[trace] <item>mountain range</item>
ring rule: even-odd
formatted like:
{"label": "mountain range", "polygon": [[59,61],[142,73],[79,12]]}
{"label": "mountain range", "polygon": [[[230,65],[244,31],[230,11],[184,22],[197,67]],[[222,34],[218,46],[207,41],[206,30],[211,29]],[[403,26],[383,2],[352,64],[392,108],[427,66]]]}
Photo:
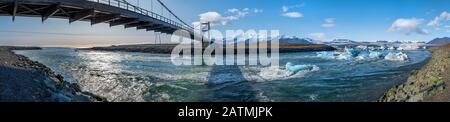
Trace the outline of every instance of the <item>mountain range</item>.
{"label": "mountain range", "polygon": [[280,42],[285,43],[290,43],[305,44],[317,44],[321,43],[320,41],[311,39],[309,38],[301,38],[294,36],[281,36],[279,40]]}
{"label": "mountain range", "polygon": [[432,45],[439,46],[450,44],[450,38],[448,37],[444,37],[442,38],[438,38],[434,39],[427,43],[428,44]]}

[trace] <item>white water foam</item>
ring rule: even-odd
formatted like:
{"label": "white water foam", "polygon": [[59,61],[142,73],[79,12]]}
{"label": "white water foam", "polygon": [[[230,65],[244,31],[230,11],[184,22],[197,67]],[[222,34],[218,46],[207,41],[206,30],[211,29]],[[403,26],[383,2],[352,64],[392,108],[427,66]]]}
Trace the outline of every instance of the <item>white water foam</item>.
{"label": "white water foam", "polygon": [[258,67],[242,67],[241,70],[244,75],[245,79],[247,79],[249,81],[263,82],[267,81],[278,80],[285,80],[289,79],[300,78],[304,77],[313,72],[319,71],[320,69],[319,67],[315,65],[310,65],[313,67],[312,70],[308,71],[304,70],[305,71],[300,71],[293,75],[292,74],[294,73],[288,70],[284,67],[273,66],[269,67],[262,67],[264,68]]}

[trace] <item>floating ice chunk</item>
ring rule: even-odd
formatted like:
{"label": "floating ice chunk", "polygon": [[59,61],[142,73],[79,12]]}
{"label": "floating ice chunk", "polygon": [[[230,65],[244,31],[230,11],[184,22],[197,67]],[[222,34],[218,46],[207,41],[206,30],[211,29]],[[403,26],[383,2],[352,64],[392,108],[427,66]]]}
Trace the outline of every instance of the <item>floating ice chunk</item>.
{"label": "floating ice chunk", "polygon": [[317,55],[319,57],[331,59],[344,60],[350,60],[354,57],[352,55],[347,53],[348,52],[318,52]]}
{"label": "floating ice chunk", "polygon": [[408,57],[405,53],[401,52],[396,53],[392,52],[389,53],[389,54],[385,56],[385,60],[396,61],[403,61],[408,60]]}
{"label": "floating ice chunk", "polygon": [[392,46],[387,49],[391,50],[396,50],[396,48]]}
{"label": "floating ice chunk", "polygon": [[356,59],[361,60],[363,60],[369,57],[369,51],[361,51],[357,57],[356,58]]}
{"label": "floating ice chunk", "polygon": [[369,58],[382,58],[383,57],[383,53],[381,52],[374,51],[370,51],[369,56]]}
{"label": "floating ice chunk", "polygon": [[401,44],[398,49],[399,50],[416,50],[420,49],[420,46],[417,44],[414,43],[410,44]]}
{"label": "floating ice chunk", "polygon": [[359,52],[357,50],[350,48],[352,49],[347,49],[345,50],[347,54],[352,55],[350,56],[354,57],[358,56]]}
{"label": "floating ice chunk", "polygon": [[360,45],[355,48],[360,49],[365,50],[369,48],[366,46]]}
{"label": "floating ice chunk", "polygon": [[331,57],[336,56],[336,53],[334,52],[318,52],[317,55],[319,57]]}
{"label": "floating ice chunk", "polygon": [[332,59],[341,60],[345,60],[350,61],[355,59],[357,60],[376,59],[383,59],[388,53],[388,51],[386,50],[377,51],[371,50],[359,50],[346,48],[344,52],[318,52],[317,55],[318,57],[322,57]]}
{"label": "floating ice chunk", "polygon": [[[258,77],[253,77],[255,76],[251,74],[247,74],[245,77],[249,80],[253,80],[257,79],[257,81],[261,81],[280,80],[285,80],[295,78],[301,78],[306,76],[307,74],[320,70],[320,68],[314,65],[303,65],[307,67],[303,68],[298,68],[299,69],[303,69],[305,70],[300,70],[296,72],[293,72],[286,67],[287,68],[283,68],[276,66],[267,67],[263,68],[257,68],[252,70],[257,70],[258,74]],[[292,68],[295,69],[297,69],[296,68]]]}
{"label": "floating ice chunk", "polygon": [[290,76],[290,72],[286,70],[282,69],[278,67],[273,66],[271,67],[261,68],[259,72],[259,76],[265,81],[266,80],[272,80],[285,79],[289,77]]}
{"label": "floating ice chunk", "polygon": [[345,54],[341,54],[335,57],[335,59],[340,60],[352,60],[353,56],[349,54],[343,53]]}
{"label": "floating ice chunk", "polygon": [[286,64],[286,69],[290,71],[292,73],[289,75],[294,75],[299,72],[304,71],[309,71],[313,70],[314,67],[311,65],[295,65],[289,62]]}

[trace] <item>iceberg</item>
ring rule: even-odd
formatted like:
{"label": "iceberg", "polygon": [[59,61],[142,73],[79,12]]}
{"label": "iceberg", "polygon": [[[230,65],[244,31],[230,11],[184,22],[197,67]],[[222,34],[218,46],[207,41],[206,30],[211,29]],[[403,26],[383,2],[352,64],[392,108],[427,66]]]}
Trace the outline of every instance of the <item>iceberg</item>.
{"label": "iceberg", "polygon": [[317,55],[317,57],[333,57],[339,55],[335,52],[318,52]]}
{"label": "iceberg", "polygon": [[290,71],[292,73],[290,74],[291,76],[297,74],[298,72],[305,71],[312,71],[314,67],[315,66],[309,65],[295,65],[292,63],[288,62],[286,65],[286,69]]}
{"label": "iceberg", "polygon": [[415,43],[411,44],[401,44],[398,49],[399,50],[416,50],[420,49],[420,46],[417,44],[413,44]]}
{"label": "iceberg", "polygon": [[[318,52],[317,55],[319,57],[330,58],[328,59],[344,60],[349,61],[353,60],[357,60],[376,59],[382,59],[396,61],[403,61],[408,59],[408,57],[405,53],[399,52],[400,53],[393,52],[386,50],[376,50],[378,51],[370,50],[359,50],[351,48],[345,48],[345,51],[343,52],[338,52],[340,51],[334,52]],[[395,47],[390,47],[393,48]]]}
{"label": "iceberg", "polygon": [[369,57],[370,54],[369,51],[363,51],[359,53],[359,54],[356,58],[360,60],[363,60]]}
{"label": "iceberg", "polygon": [[[278,80],[284,80],[296,78],[302,78],[312,73],[320,70],[319,66],[313,65],[295,65],[292,63],[288,63],[287,62],[286,67],[282,66],[258,67],[244,67],[240,69],[244,72],[241,73],[243,73],[246,80],[260,82]],[[259,72],[256,76],[253,72]]]}
{"label": "iceberg", "polygon": [[369,48],[366,46],[360,45],[355,48],[360,49],[365,50]]}
{"label": "iceberg", "polygon": [[353,49],[348,49],[346,48],[344,52],[318,52],[317,55],[318,57],[322,57],[327,58],[341,60],[349,60],[353,59],[353,58],[358,56],[361,53],[357,50]]}
{"label": "iceberg", "polygon": [[387,49],[391,50],[396,50],[396,48],[392,46]]}
{"label": "iceberg", "polygon": [[347,49],[345,50],[347,54],[352,55],[350,56],[355,57],[359,55],[359,52],[357,50],[353,49]]}
{"label": "iceberg", "polygon": [[382,52],[372,51],[370,51],[369,56],[369,58],[382,58],[384,55]]}
{"label": "iceberg", "polygon": [[383,46],[379,47],[380,50],[384,50],[389,49],[387,47]]}
{"label": "iceberg", "polygon": [[405,53],[401,52],[396,53],[392,52],[389,53],[389,54],[385,56],[385,60],[396,61],[403,61],[408,60],[408,57]]}

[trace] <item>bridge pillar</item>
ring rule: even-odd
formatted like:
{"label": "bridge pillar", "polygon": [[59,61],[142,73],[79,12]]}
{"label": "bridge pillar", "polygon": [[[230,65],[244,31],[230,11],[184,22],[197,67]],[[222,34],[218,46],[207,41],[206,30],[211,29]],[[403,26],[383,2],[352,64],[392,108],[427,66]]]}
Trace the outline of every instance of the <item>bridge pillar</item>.
{"label": "bridge pillar", "polygon": [[12,16],[12,21],[15,21],[16,14],[18,9],[18,1],[16,0],[14,0],[13,5],[13,9],[11,14]]}

